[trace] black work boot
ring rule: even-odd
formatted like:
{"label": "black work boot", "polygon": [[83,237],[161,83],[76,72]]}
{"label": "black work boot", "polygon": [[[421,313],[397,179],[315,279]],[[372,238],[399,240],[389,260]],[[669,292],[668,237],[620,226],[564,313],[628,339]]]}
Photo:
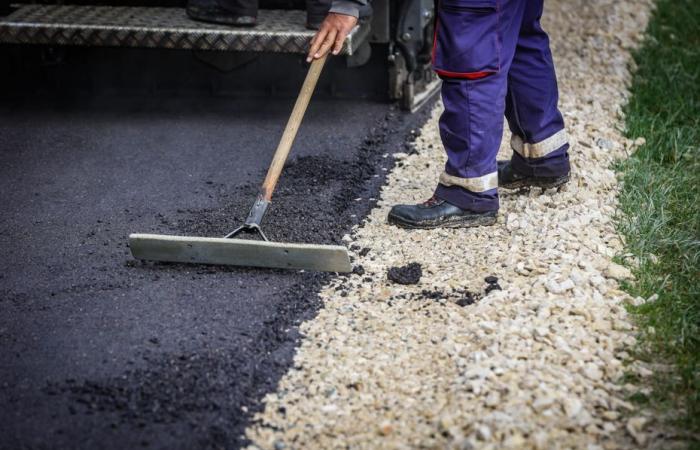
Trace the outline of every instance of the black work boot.
{"label": "black work boot", "polygon": [[244,27],[251,27],[256,25],[257,18],[258,0],[189,0],[186,9],[187,14],[191,19],[204,22]]}
{"label": "black work boot", "polygon": [[529,176],[521,174],[515,171],[510,161],[498,161],[498,182],[499,188],[514,189],[525,187],[538,187],[546,189],[560,187],[569,181],[570,177],[568,173],[564,175],[551,177],[537,176]]}
{"label": "black work boot", "polygon": [[480,212],[474,212],[462,209],[434,196],[423,204],[413,205],[398,205],[393,207],[389,213],[388,218],[389,223],[405,228],[420,229],[443,228],[461,228],[491,225],[496,224],[497,211]]}
{"label": "black work boot", "polygon": [[322,23],[328,14],[331,6],[331,0],[306,0],[306,10],[307,14],[306,29],[316,30],[319,29]]}

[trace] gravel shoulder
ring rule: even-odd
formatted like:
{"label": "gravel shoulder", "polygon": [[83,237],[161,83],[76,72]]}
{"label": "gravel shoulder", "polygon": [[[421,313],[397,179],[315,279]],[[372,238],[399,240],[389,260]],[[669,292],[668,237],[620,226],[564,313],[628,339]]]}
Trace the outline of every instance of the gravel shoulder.
{"label": "gravel shoulder", "polygon": [[[619,289],[619,282],[632,274],[611,260],[623,247],[614,227],[618,182],[610,164],[632,152],[637,145],[620,134],[620,110],[629,80],[630,50],[639,44],[651,10],[651,1],[576,0],[547,2],[544,25],[550,33],[560,83],[561,103],[571,140],[572,181],[560,191],[502,192],[500,221],[493,227],[464,230],[403,230],[388,226],[385,217],[392,204],[426,200],[445,162],[437,130],[440,104],[416,141],[414,154],[396,153],[397,163],[374,211],[346,239],[362,269],[354,275],[332,281],[321,294],[325,306],[316,317],[300,326],[303,339],[294,359],[294,367],[282,379],[275,393],[265,396],[266,407],[246,433],[257,448],[636,448],[659,444],[660,434],[650,417],[639,414],[627,400],[631,387],[620,381],[627,370],[643,378],[651,372],[629,360],[628,350],[635,342],[635,331],[623,305],[632,299]],[[417,285],[392,284],[386,277],[389,267],[420,263],[423,275]],[[483,295],[489,275],[497,277],[500,288]],[[501,157],[510,156],[504,144]]]}

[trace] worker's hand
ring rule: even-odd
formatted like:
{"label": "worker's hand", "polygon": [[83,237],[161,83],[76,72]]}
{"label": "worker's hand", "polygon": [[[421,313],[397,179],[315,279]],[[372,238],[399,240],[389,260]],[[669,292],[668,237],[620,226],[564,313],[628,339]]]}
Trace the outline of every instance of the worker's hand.
{"label": "worker's hand", "polygon": [[332,54],[337,55],[341,51],[345,40],[347,36],[357,23],[358,19],[354,16],[334,13],[329,13],[321,25],[311,42],[310,50],[307,57],[307,62],[311,62],[314,59],[318,59],[324,56],[332,49]]}

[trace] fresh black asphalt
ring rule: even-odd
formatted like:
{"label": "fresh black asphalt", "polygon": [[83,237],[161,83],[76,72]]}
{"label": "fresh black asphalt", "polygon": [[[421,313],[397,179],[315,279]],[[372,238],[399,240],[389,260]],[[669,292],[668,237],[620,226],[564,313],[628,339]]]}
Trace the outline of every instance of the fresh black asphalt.
{"label": "fresh black asphalt", "polygon": [[[222,237],[245,218],[292,106],[293,98],[236,99],[211,97],[205,93],[169,97],[127,94],[68,96],[49,91],[4,101],[0,107],[0,249],[0,448],[235,448],[246,443],[241,434],[266,393],[271,392],[290,365],[299,336],[298,324],[313,317],[320,306],[316,293],[334,275],[235,268],[144,263],[132,260],[127,245],[127,235],[135,231]],[[426,118],[424,113],[407,115],[386,102],[321,99],[311,104],[264,226],[271,239],[300,242],[336,243],[368,212],[392,160],[387,154],[406,150],[411,133]]]}

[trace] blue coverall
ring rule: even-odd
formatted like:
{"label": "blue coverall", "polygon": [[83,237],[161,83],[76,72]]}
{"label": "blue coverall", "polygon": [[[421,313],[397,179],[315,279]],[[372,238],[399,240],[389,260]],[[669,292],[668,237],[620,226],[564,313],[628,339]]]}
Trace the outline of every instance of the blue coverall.
{"label": "blue coverall", "polygon": [[[562,115],[558,109],[558,88],[548,37],[540,25],[544,0],[439,0],[433,49],[433,68],[442,79],[442,97],[445,109],[440,119],[440,135],[449,159],[435,192],[436,196],[458,207],[476,212],[498,210],[498,182],[496,158],[502,137],[504,113],[512,133],[511,145],[514,151],[511,161],[514,171],[527,176],[557,177],[569,173],[568,142]],[[356,15],[360,6],[368,0],[334,0],[331,12]]]}

